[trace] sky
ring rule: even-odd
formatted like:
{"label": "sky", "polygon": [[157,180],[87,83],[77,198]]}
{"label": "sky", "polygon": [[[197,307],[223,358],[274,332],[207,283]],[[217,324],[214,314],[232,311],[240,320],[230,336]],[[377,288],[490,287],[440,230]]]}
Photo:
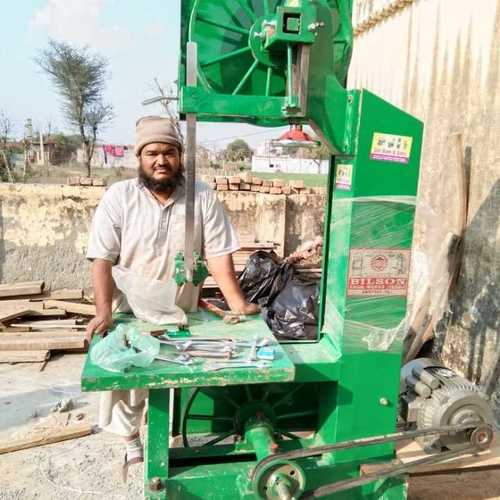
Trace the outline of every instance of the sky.
{"label": "sky", "polygon": [[[116,118],[102,133],[101,139],[106,143],[127,144],[134,142],[135,122],[140,116],[160,113],[158,105],[142,106],[142,100],[158,95],[151,88],[155,76],[163,84],[169,86],[176,80],[179,52],[180,0],[22,0],[3,2],[0,14],[0,108],[14,122],[16,138],[22,137],[25,120],[31,117],[35,129],[47,131],[50,122],[52,131],[73,132],[68,127],[60,110],[60,101],[49,79],[36,65],[34,59],[51,38],[78,46],[88,46],[108,59],[110,78],[107,85],[106,98],[114,107]],[[243,137],[253,148],[268,138],[277,137],[283,129],[264,129],[242,124],[200,124],[198,130],[198,142],[219,150],[236,137]]]}

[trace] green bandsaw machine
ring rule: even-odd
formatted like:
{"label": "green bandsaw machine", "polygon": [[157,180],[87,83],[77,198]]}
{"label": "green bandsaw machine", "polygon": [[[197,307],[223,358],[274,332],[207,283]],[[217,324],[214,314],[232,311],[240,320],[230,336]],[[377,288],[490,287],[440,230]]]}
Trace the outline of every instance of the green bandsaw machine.
{"label": "green bandsaw machine", "polygon": [[[324,246],[317,340],[276,344],[277,358],[270,368],[242,367],[211,371],[157,362],[147,368],[134,368],[121,375],[104,371],[87,360],[82,380],[84,390],[150,389],[145,468],[145,497],[152,499],[272,499],[325,498],[346,499],[369,498],[406,499],[405,465],[365,474],[362,467],[390,462],[395,458],[395,444],[399,439],[432,435],[432,423],[406,432],[397,432],[402,345],[407,308],[407,294],[423,127],[422,122],[365,90],[345,90],[352,45],[352,0],[182,0],[179,87],[179,110],[186,123],[186,245],[177,274],[181,282],[203,279],[199,258],[193,252],[192,237],[197,121],[243,122],[263,126],[309,123],[332,152],[324,221]],[[229,326],[216,317],[201,323],[196,315],[190,317],[190,334],[251,337],[256,334],[274,338],[260,317]],[[464,434],[482,446],[490,440],[490,428],[470,429],[463,420],[439,420],[440,433]],[[405,407],[410,415],[418,398],[420,381],[413,381],[413,396]],[[464,452],[461,444],[438,456],[442,459]]]}

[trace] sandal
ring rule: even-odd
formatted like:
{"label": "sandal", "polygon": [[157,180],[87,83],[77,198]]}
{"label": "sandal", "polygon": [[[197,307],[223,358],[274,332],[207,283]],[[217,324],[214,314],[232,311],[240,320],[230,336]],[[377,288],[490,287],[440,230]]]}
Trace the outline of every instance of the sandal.
{"label": "sandal", "polygon": [[127,483],[128,474],[128,470],[129,466],[144,462],[144,457],[142,456],[136,457],[131,459],[127,459],[127,453],[125,453],[124,460],[122,467],[122,482]]}

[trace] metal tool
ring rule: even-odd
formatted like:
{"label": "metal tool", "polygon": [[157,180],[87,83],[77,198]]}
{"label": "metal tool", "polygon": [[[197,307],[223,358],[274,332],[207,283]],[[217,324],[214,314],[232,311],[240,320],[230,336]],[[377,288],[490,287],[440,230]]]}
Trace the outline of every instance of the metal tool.
{"label": "metal tool", "polygon": [[270,363],[263,361],[257,361],[253,362],[224,362],[214,363],[210,364],[205,367],[205,371],[216,371],[224,369],[249,368],[256,368],[261,369],[269,367]]}

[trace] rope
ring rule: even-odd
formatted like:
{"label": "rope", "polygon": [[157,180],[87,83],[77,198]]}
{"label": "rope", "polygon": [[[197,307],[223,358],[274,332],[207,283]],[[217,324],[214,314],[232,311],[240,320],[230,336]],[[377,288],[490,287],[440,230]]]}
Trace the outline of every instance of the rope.
{"label": "rope", "polygon": [[353,34],[355,38],[362,35],[377,25],[399,13],[417,1],[418,0],[396,0],[391,3],[379,11],[375,12],[362,22],[356,25],[353,29]]}

